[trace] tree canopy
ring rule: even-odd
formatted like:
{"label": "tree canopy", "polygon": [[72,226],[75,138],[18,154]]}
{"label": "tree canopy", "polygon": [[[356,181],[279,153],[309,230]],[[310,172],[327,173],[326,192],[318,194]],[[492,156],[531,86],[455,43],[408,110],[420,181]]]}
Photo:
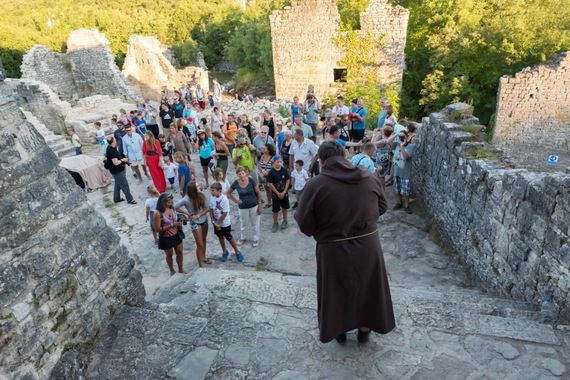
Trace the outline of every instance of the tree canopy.
{"label": "tree canopy", "polygon": [[[485,0],[393,0],[410,10],[405,69],[399,116],[419,117],[455,101],[473,102],[477,114],[486,122],[494,112],[497,88],[500,76],[514,73],[527,66],[542,63],[558,52],[570,49],[570,9],[564,0]],[[197,51],[203,51],[207,65],[211,68],[223,61],[228,61],[238,69],[236,77],[238,84],[246,82],[273,83],[273,69],[269,15],[271,11],[289,4],[287,0],[251,0],[246,9],[241,9],[234,0],[60,0],[11,0],[0,4],[0,55],[9,76],[18,78],[22,55],[35,44],[45,45],[56,51],[66,51],[65,42],[70,31],[80,28],[96,28],[105,33],[120,65],[126,52],[128,39],[131,34],[155,35],[162,43],[172,46],[180,63],[185,65],[193,61]],[[359,29],[359,13],[367,7],[368,0],[337,0],[343,27],[350,30]]]}

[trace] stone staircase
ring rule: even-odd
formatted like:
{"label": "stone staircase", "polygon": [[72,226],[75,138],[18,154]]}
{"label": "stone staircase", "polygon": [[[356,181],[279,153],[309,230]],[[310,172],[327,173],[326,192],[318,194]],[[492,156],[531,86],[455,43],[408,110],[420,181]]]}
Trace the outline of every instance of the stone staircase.
{"label": "stone staircase", "polygon": [[27,119],[43,137],[47,144],[54,153],[60,158],[69,156],[73,156],[75,154],[75,150],[72,144],[69,139],[62,135],[58,135],[54,133],[50,130],[39,120],[30,112],[24,111],[22,108],[22,111]]}
{"label": "stone staircase", "polygon": [[196,379],[203,378],[337,379],[358,378],[383,379],[536,379],[565,378],[570,360],[570,332],[566,326],[556,327],[540,323],[533,307],[525,303],[491,297],[472,289],[392,285],[392,293],[398,329],[384,336],[374,335],[368,345],[358,345],[352,335],[343,347],[335,342],[323,345],[318,341],[315,278],[307,276],[295,276],[249,270],[197,269],[189,275],[175,275],[153,296],[147,308],[128,308],[116,317],[111,327],[96,344],[89,359],[88,378],[106,378],[144,379],[155,378]]}

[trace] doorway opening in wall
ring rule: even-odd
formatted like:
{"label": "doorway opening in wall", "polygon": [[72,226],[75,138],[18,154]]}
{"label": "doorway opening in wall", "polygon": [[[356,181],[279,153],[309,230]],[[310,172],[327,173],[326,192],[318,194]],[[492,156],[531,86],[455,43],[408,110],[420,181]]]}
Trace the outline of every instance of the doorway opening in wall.
{"label": "doorway opening in wall", "polygon": [[337,82],[346,83],[347,79],[347,69],[345,68],[334,68],[333,70],[334,82]]}

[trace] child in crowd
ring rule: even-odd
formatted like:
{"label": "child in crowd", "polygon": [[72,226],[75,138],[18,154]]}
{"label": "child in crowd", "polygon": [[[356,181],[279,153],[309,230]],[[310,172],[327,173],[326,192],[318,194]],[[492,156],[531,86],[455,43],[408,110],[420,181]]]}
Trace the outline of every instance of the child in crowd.
{"label": "child in crowd", "polygon": [[215,233],[218,238],[223,252],[219,259],[223,262],[227,261],[229,254],[226,248],[224,238],[228,241],[234,250],[237,261],[242,262],[244,257],[238,248],[236,240],[233,237],[231,233],[231,227],[230,208],[228,199],[225,194],[222,193],[222,186],[219,182],[215,182],[210,187],[211,192],[210,203],[210,211]]}
{"label": "child in crowd", "polygon": [[277,155],[273,157],[272,168],[267,177],[267,185],[272,194],[271,205],[272,203],[273,221],[272,232],[277,232],[279,228],[278,219],[279,212],[282,208],[282,220],[281,229],[286,229],[288,225],[287,216],[287,210],[290,208],[288,195],[288,191],[291,179],[288,170],[283,165],[283,160],[281,156]]}
{"label": "child in crowd", "polygon": [[146,223],[150,222],[150,226],[154,240],[155,244],[158,244],[158,238],[157,233],[154,227],[154,214],[155,210],[160,194],[153,184],[147,187],[147,192],[150,197],[145,200],[146,219]]}
{"label": "child in crowd", "polygon": [[97,143],[99,147],[101,155],[105,155],[106,154],[107,144],[105,136],[105,133],[100,122],[98,122],[98,121],[94,123],[96,130],[95,135]]}
{"label": "child in crowd", "polygon": [[174,155],[174,159],[178,165],[178,169],[179,189],[181,196],[186,196],[186,190],[188,185],[192,180],[192,176],[187,162],[186,155],[181,152],[176,152]]}
{"label": "child in crowd", "polygon": [[171,189],[176,193],[176,191],[174,187],[174,184],[176,180],[177,172],[177,165],[171,161],[169,156],[165,156],[164,158],[164,162],[163,169]]}
{"label": "child in crowd", "polygon": [[292,187],[294,192],[296,195],[296,201],[292,208],[295,209],[297,208],[304,188],[307,180],[310,178],[306,170],[303,168],[304,164],[303,160],[296,160],[295,163],[295,170],[291,174]]}
{"label": "child in crowd", "polygon": [[225,196],[230,187],[230,184],[225,177],[223,170],[220,168],[216,168],[213,173],[213,176],[214,180],[222,185],[222,192]]}
{"label": "child in crowd", "polygon": [[82,153],[82,142],[81,140],[73,128],[68,128],[67,131],[68,134],[71,138],[71,142],[73,145],[75,149],[75,154],[77,155],[81,155]]}
{"label": "child in crowd", "polygon": [[158,137],[161,148],[163,153],[163,157],[164,157],[168,156],[172,162],[173,156],[173,152],[172,145],[168,142],[163,134],[159,134],[159,137]]}

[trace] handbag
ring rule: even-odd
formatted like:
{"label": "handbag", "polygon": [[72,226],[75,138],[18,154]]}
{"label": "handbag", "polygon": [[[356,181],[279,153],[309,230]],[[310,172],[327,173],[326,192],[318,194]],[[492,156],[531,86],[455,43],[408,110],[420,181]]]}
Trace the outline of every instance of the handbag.
{"label": "handbag", "polygon": [[177,232],[178,237],[182,240],[186,237],[182,227],[178,227]]}

